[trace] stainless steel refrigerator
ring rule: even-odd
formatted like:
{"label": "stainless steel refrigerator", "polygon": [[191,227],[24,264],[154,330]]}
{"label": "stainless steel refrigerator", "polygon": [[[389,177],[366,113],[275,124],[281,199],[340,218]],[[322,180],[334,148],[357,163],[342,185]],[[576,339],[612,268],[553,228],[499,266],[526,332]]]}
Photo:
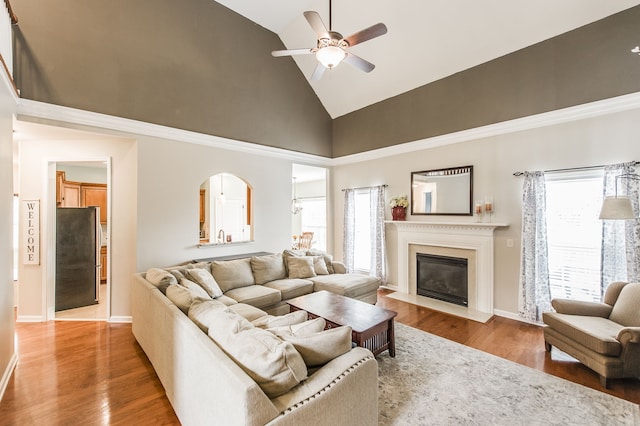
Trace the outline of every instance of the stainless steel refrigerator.
{"label": "stainless steel refrigerator", "polygon": [[64,208],[58,207],[56,217],[56,267],[55,290],[55,312],[68,309],[97,304],[99,296],[100,274],[100,242],[101,230],[99,220],[100,216],[98,207],[74,208]]}

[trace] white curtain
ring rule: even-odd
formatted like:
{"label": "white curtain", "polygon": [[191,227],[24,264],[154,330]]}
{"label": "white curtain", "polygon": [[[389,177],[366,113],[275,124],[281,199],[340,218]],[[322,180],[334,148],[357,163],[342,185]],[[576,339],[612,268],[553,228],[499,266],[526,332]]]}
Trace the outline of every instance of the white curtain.
{"label": "white curtain", "polygon": [[[377,186],[364,189],[369,192],[369,216],[370,229],[369,231],[371,248],[370,257],[370,274],[380,279],[384,285],[387,279],[386,270],[385,226],[384,221],[385,195],[385,186]],[[351,189],[345,189],[344,214],[344,228],[343,251],[344,262],[348,272],[354,271],[355,239],[355,190]]]}
{"label": "white curtain", "polygon": [[533,322],[541,322],[543,312],[551,310],[550,299],[550,288],[548,266],[545,177],[543,172],[525,172],[523,188],[521,272],[520,283],[519,306],[519,316]]}
{"label": "white curtain", "polygon": [[383,286],[387,281],[386,267],[385,232],[384,214],[385,204],[385,186],[377,186],[370,188],[370,221],[371,227],[370,231],[371,251],[371,258],[370,263],[371,267],[370,274],[381,280]]}
{"label": "white curtain", "polygon": [[[603,295],[609,283],[617,281],[639,282],[640,278],[640,222],[638,218],[633,220],[603,220],[601,263],[601,287]],[[606,166],[603,185],[603,196],[613,196],[616,192],[616,177],[625,174],[635,173],[635,162],[624,163]],[[631,200],[634,213],[637,218],[639,210],[639,194],[640,180],[625,178],[617,178],[617,194],[628,196]]]}
{"label": "white curtain", "polygon": [[352,189],[346,189],[345,191],[344,208],[344,222],[343,255],[343,261],[348,272],[354,271],[354,255],[355,233],[355,191]]}

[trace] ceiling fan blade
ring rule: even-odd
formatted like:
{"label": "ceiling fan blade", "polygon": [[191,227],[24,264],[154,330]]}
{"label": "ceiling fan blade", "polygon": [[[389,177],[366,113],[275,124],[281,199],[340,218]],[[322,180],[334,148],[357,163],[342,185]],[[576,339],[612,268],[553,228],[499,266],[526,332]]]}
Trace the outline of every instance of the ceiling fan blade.
{"label": "ceiling fan blade", "polygon": [[305,48],[301,49],[297,49],[283,50],[273,51],[271,52],[272,56],[277,57],[285,56],[302,55],[314,53],[315,49],[309,48]]}
{"label": "ceiling fan blade", "polygon": [[363,71],[368,73],[372,71],[375,67],[375,65],[351,53],[347,52],[345,57],[343,61]]}
{"label": "ceiling fan blade", "polygon": [[321,63],[318,63],[311,76],[310,79],[311,80],[315,81],[320,79],[324,73],[326,69]]}
{"label": "ceiling fan blade", "polygon": [[348,42],[349,46],[353,46],[383,35],[387,33],[387,28],[384,23],[379,23],[372,26],[362,30],[343,39]]}
{"label": "ceiling fan blade", "polygon": [[318,38],[329,38],[329,33],[320,16],[317,12],[313,11],[305,11],[304,15],[308,22],[311,27],[316,34]]}

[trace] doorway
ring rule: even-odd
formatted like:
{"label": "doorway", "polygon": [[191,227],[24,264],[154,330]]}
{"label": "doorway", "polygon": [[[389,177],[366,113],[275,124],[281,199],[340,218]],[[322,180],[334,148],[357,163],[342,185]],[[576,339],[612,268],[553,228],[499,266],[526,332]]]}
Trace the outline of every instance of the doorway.
{"label": "doorway", "polygon": [[52,303],[48,303],[49,312],[52,308],[55,320],[87,320],[106,321],[109,317],[109,201],[109,161],[60,161],[55,163],[55,216],[55,247],[55,267],[53,291],[48,293],[53,296]]}

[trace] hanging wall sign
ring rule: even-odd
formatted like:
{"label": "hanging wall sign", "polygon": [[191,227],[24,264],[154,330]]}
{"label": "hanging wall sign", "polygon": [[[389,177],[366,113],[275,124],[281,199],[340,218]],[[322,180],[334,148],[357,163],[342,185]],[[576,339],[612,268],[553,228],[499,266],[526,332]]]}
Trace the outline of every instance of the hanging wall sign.
{"label": "hanging wall sign", "polygon": [[39,265],[40,261],[40,233],[39,200],[23,200],[22,205],[22,217],[23,239],[24,243],[23,250],[23,264],[28,265]]}

